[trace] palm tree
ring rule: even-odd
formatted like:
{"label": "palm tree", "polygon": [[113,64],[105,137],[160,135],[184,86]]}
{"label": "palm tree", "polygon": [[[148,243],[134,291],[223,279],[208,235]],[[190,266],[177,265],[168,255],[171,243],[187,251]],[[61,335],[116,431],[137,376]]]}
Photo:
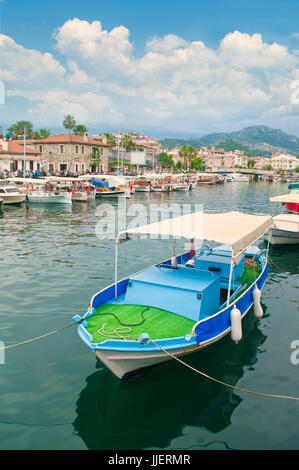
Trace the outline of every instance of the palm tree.
{"label": "palm tree", "polygon": [[122,147],[128,152],[131,150],[132,150],[136,149],[136,145],[134,141],[131,136],[126,134],[122,137],[121,142]]}
{"label": "palm tree", "polygon": [[107,133],[102,134],[106,137],[107,141],[107,144],[112,145],[112,147],[115,147],[116,145],[116,141],[114,136],[113,135],[113,134],[107,132]]}
{"label": "palm tree", "polygon": [[182,146],[179,151],[179,157],[183,159],[184,163],[184,168],[186,168],[186,162],[188,161],[190,167],[190,162],[197,157],[197,149],[191,146],[185,146]]}
{"label": "palm tree", "polygon": [[64,128],[68,129],[69,133],[69,137],[70,135],[71,130],[75,128],[76,124],[76,122],[73,116],[69,115],[66,115],[63,121],[63,124]]}
{"label": "palm tree", "polygon": [[8,129],[9,134],[15,139],[18,139],[21,134],[22,136],[25,132],[26,134],[26,138],[31,138],[33,135],[33,125],[31,122],[27,121],[19,121],[14,124],[11,125]]}
{"label": "palm tree", "polygon": [[74,130],[74,134],[76,135],[80,135],[82,136],[88,132],[88,130],[86,126],[82,124],[77,124],[76,126],[75,124]]}

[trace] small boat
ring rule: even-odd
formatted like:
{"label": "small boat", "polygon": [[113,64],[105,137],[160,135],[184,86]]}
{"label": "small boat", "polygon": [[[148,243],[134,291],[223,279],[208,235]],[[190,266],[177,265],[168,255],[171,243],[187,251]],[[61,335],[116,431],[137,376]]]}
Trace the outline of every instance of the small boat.
{"label": "small boat", "polygon": [[231,181],[232,182],[249,182],[249,176],[244,174],[237,173],[233,173],[230,175]]}
{"label": "small boat", "polygon": [[299,191],[294,189],[290,194],[287,194],[278,196],[274,196],[270,198],[270,202],[275,202],[284,204],[289,213],[279,214],[273,217],[273,226],[270,231],[269,236],[269,242],[274,246],[299,244]]}
{"label": "small boat", "polygon": [[5,181],[0,183],[0,196],[2,200],[4,205],[18,205],[25,201],[26,199],[26,194],[22,193],[18,187],[4,180]]}
{"label": "small boat", "polygon": [[151,190],[151,184],[150,180],[141,178],[137,179],[135,179],[133,185],[135,192],[150,192]]}
{"label": "small boat", "polygon": [[[119,233],[115,244],[115,282],[94,295],[87,311],[82,317],[78,315],[73,318],[78,324],[78,334],[91,351],[120,379],[124,380],[130,375],[145,368],[156,365],[171,359],[170,354],[175,357],[180,357],[200,350],[214,343],[230,333],[234,341],[239,342],[242,336],[242,320],[253,305],[258,319],[262,316],[260,297],[268,272],[267,261],[268,249],[263,251],[253,245],[272,225],[272,217],[234,212],[215,214],[197,212],[139,227],[128,229]],[[140,236],[152,238],[156,236],[182,237],[188,239],[204,239],[222,244],[213,248],[205,246],[196,253],[192,244],[190,251],[172,257],[121,280],[117,280],[118,252],[120,242]]]}
{"label": "small boat", "polygon": [[111,180],[106,181],[106,178],[97,178],[93,177],[89,182],[91,184],[95,187],[95,194],[96,198],[111,198],[124,197],[129,198],[131,197],[131,193],[129,188],[120,182],[121,183],[117,185],[118,181],[114,179],[113,181],[116,186],[109,186],[109,181],[111,184]]}

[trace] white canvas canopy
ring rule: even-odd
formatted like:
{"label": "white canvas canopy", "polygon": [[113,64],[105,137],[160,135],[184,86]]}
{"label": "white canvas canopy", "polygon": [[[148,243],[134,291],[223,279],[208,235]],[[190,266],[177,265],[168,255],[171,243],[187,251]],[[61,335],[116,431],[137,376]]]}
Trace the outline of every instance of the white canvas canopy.
{"label": "white canvas canopy", "polygon": [[299,191],[297,192],[276,196],[274,196],[269,199],[270,202],[293,203],[291,202],[298,203],[299,203]]}
{"label": "white canvas canopy", "polygon": [[119,234],[119,239],[124,235],[130,237],[145,234],[152,236],[151,237],[165,235],[182,238],[191,239],[196,239],[219,242],[228,246],[232,249],[232,255],[234,259],[239,255],[249,246],[269,230],[273,222],[272,216],[266,215],[255,215],[232,211],[232,212],[212,214],[210,213],[197,212],[181,216],[134,228],[129,228]]}

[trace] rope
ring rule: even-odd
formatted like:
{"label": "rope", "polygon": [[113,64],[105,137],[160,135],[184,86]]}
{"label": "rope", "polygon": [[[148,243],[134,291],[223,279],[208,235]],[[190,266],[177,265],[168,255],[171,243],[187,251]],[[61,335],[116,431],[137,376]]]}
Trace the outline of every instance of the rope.
{"label": "rope", "polygon": [[[59,332],[71,327],[72,326],[77,325],[83,322],[85,318],[83,318],[78,322],[72,322],[72,323],[61,328],[57,329],[45,334],[38,336],[34,338],[17,343],[11,345],[5,346],[0,348],[0,352],[1,351],[14,348],[19,346],[25,344],[39,340],[48,336],[53,335]],[[141,313],[141,317],[144,319],[139,323],[135,324],[128,324],[122,323],[114,313],[104,313],[106,312],[98,313],[94,314],[93,317],[95,316],[104,315],[110,315],[114,316],[121,325],[127,327],[139,326],[143,324],[145,321],[144,312],[151,308],[150,307],[146,307]],[[126,337],[122,337],[123,340]],[[102,328],[106,325],[105,323]],[[118,329],[115,330],[119,330],[119,327]]]}
{"label": "rope", "polygon": [[230,388],[235,390],[239,390],[239,391],[260,396],[276,398],[288,399],[291,400],[299,401],[299,397],[288,396],[272,394],[258,392],[239,387],[228,384],[222,381],[212,377],[197,369],[191,366],[185,362],[175,356],[163,348],[158,344],[152,340],[148,340],[169,356],[174,359],[178,362],[195,372],[201,375],[210,380]]}
{"label": "rope", "polygon": [[45,337],[55,334],[68,328],[77,324],[79,323],[77,322],[73,322],[73,323],[45,334],[39,336],[28,340],[17,343],[11,345],[5,346],[0,348],[0,352],[1,351],[9,349],[14,348],[21,345],[36,341]]}

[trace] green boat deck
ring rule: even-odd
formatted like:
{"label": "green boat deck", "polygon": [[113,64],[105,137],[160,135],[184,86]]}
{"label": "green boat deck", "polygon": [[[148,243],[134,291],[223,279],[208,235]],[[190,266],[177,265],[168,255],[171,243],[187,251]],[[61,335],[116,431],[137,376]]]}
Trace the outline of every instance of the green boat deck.
{"label": "green boat deck", "polygon": [[[154,307],[150,307],[143,305],[136,305],[117,303],[106,303],[99,307],[93,316],[87,318],[88,325],[86,329],[93,336],[92,343],[100,343],[110,339],[118,339],[137,340],[141,333],[147,333],[152,340],[179,337],[191,333],[195,321],[165,310]],[[244,285],[237,295],[236,299],[255,281],[260,274],[260,270],[249,267],[245,267],[243,274],[238,280],[238,283]],[[121,322],[131,326],[124,326],[119,323],[117,317]],[[145,322],[137,326],[132,326],[142,322],[145,317]],[[117,318],[110,314],[113,313]]]}
{"label": "green boat deck", "polygon": [[[131,340],[137,340],[141,333],[148,333],[151,339],[159,339],[184,336],[192,331],[193,326],[195,322],[189,319],[175,314],[168,311],[152,307],[145,311],[149,307],[141,305],[116,304],[106,303],[97,309],[95,313],[99,315],[92,316],[87,319],[88,325],[86,328],[93,338],[92,343],[99,343],[111,339],[121,339],[121,337]],[[106,313],[112,313],[117,316],[122,323],[126,323],[130,325],[140,323],[145,318],[144,323],[138,326],[125,327],[120,324],[115,317]],[[118,331],[119,335],[112,333]],[[102,328],[102,334],[98,332]],[[144,311],[143,317],[140,315]]]}

